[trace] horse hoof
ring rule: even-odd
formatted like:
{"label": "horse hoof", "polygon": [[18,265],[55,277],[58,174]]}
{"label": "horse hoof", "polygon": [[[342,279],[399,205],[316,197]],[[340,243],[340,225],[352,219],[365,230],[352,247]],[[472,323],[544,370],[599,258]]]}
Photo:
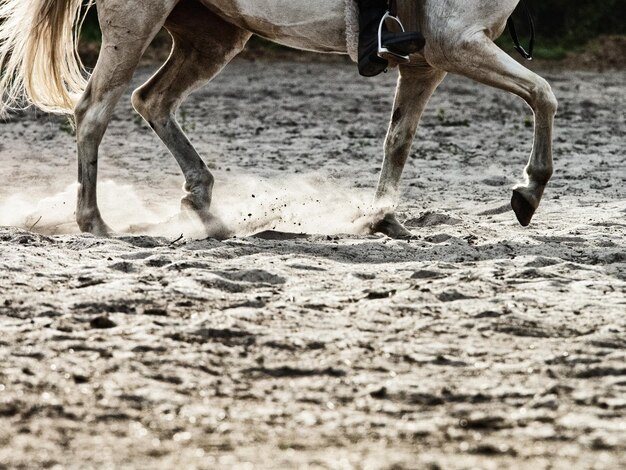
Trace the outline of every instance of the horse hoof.
{"label": "horse hoof", "polygon": [[114,236],[115,234],[114,230],[109,227],[104,221],[100,215],[92,215],[88,217],[77,217],[76,221],[82,233],[89,233],[95,236],[99,237],[108,238]]}
{"label": "horse hoof", "polygon": [[109,238],[115,235],[115,233],[107,224],[101,221],[90,224],[92,225],[86,230],[82,230],[83,232],[87,232],[97,237],[105,238]]}
{"label": "horse hoof", "polygon": [[372,233],[381,233],[395,239],[407,240],[416,238],[415,235],[406,228],[399,222],[394,214],[390,213],[384,216],[381,220],[372,225]]}
{"label": "horse hoof", "polygon": [[514,211],[519,222],[523,227],[527,227],[530,223],[536,210],[524,197],[521,193],[514,189],[513,194],[511,201],[511,205]]}
{"label": "horse hoof", "polygon": [[187,198],[183,198],[181,202],[181,216],[189,220],[196,220],[200,222],[204,228],[207,237],[222,241],[232,237],[234,234],[221,219],[211,213],[206,208],[200,209],[192,201]]}

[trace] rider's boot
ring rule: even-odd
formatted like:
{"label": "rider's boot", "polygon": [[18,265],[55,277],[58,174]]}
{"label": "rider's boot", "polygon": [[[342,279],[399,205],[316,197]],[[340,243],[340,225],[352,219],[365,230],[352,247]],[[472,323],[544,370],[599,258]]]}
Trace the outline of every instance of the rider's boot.
{"label": "rider's boot", "polygon": [[367,77],[375,76],[385,71],[388,66],[388,59],[379,56],[384,48],[391,56],[404,57],[421,50],[424,46],[425,41],[421,33],[411,32],[396,33],[389,31],[383,24],[381,42],[379,44],[379,29],[383,18],[388,11],[389,5],[388,0],[357,0],[359,7],[359,23],[360,27],[359,42],[359,60],[358,64],[360,74]]}

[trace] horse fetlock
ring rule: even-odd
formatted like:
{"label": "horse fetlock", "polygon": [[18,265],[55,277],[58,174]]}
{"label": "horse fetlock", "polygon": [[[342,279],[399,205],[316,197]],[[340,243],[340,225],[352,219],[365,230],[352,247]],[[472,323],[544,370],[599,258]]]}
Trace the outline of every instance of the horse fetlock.
{"label": "horse fetlock", "polygon": [[553,174],[553,166],[530,166],[526,168],[525,172],[530,183],[532,185],[539,187],[545,188],[545,187],[551,178]]}
{"label": "horse fetlock", "polygon": [[186,179],[184,189],[187,193],[181,202],[183,209],[197,211],[201,216],[204,212],[208,213],[212,199],[212,191],[214,184],[214,177],[202,162],[198,169],[190,172],[186,172]]}
{"label": "horse fetlock", "polygon": [[211,199],[210,195],[206,194],[189,193],[181,199],[181,207],[184,212],[190,210],[200,214],[204,213],[208,213],[211,203]]}
{"label": "horse fetlock", "polygon": [[185,186],[189,192],[195,187],[212,187],[215,181],[213,174],[209,170],[203,162],[199,164],[192,170],[186,172],[185,175],[186,181]]}
{"label": "horse fetlock", "polygon": [[204,209],[209,207],[208,201],[201,201],[192,195],[187,195],[181,199],[181,206],[183,209],[196,211],[200,211]]}

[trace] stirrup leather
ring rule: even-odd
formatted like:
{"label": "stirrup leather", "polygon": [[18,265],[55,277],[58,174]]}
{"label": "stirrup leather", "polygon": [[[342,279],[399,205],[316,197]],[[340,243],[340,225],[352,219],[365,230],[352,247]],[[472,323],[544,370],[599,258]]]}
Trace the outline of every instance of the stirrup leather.
{"label": "stirrup leather", "polygon": [[392,15],[390,11],[387,11],[381,20],[378,31],[378,50],[377,55],[381,58],[387,60],[393,60],[397,62],[404,63],[408,63],[410,60],[409,56],[396,53],[390,50],[384,46],[382,37],[383,33],[383,29],[387,20],[390,20],[394,22],[400,27],[402,32],[405,32],[405,28],[400,20],[397,16]]}

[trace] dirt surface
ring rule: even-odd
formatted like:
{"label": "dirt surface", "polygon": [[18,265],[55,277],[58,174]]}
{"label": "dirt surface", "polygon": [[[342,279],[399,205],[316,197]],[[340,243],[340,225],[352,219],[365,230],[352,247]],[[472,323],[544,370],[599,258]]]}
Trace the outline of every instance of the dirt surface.
{"label": "dirt surface", "polygon": [[600,72],[613,69],[622,69],[626,68],[626,36],[602,36],[593,40],[586,46],[584,50],[578,53],[570,53],[566,59],[560,62],[561,65],[571,68],[586,70],[596,70]]}
{"label": "dirt surface", "polygon": [[[520,100],[456,77],[448,79],[432,100],[406,171],[399,213],[418,238],[409,242],[359,234],[359,218],[374,190],[393,91],[394,73],[371,80],[360,79],[348,65],[238,62],[184,106],[180,119],[217,176],[215,209],[241,236],[224,242],[191,239],[189,226],[173,220],[183,183],[174,162],[124,99],[102,147],[101,194],[103,216],[121,233],[131,224],[166,222],[145,235],[123,235],[109,240],[78,234],[72,218],[75,167],[73,136],[63,119],[28,111],[0,125],[0,225],[19,225],[0,229],[0,468],[11,468],[355,468],[544,468],[617,469],[626,466],[626,164],[624,158],[624,71],[601,74],[566,71],[546,74],[561,102],[556,134],[556,173],[532,227],[521,229],[508,209],[511,187],[521,175],[531,144],[530,113]],[[251,231],[308,232],[299,236],[271,232],[251,238]]]}

